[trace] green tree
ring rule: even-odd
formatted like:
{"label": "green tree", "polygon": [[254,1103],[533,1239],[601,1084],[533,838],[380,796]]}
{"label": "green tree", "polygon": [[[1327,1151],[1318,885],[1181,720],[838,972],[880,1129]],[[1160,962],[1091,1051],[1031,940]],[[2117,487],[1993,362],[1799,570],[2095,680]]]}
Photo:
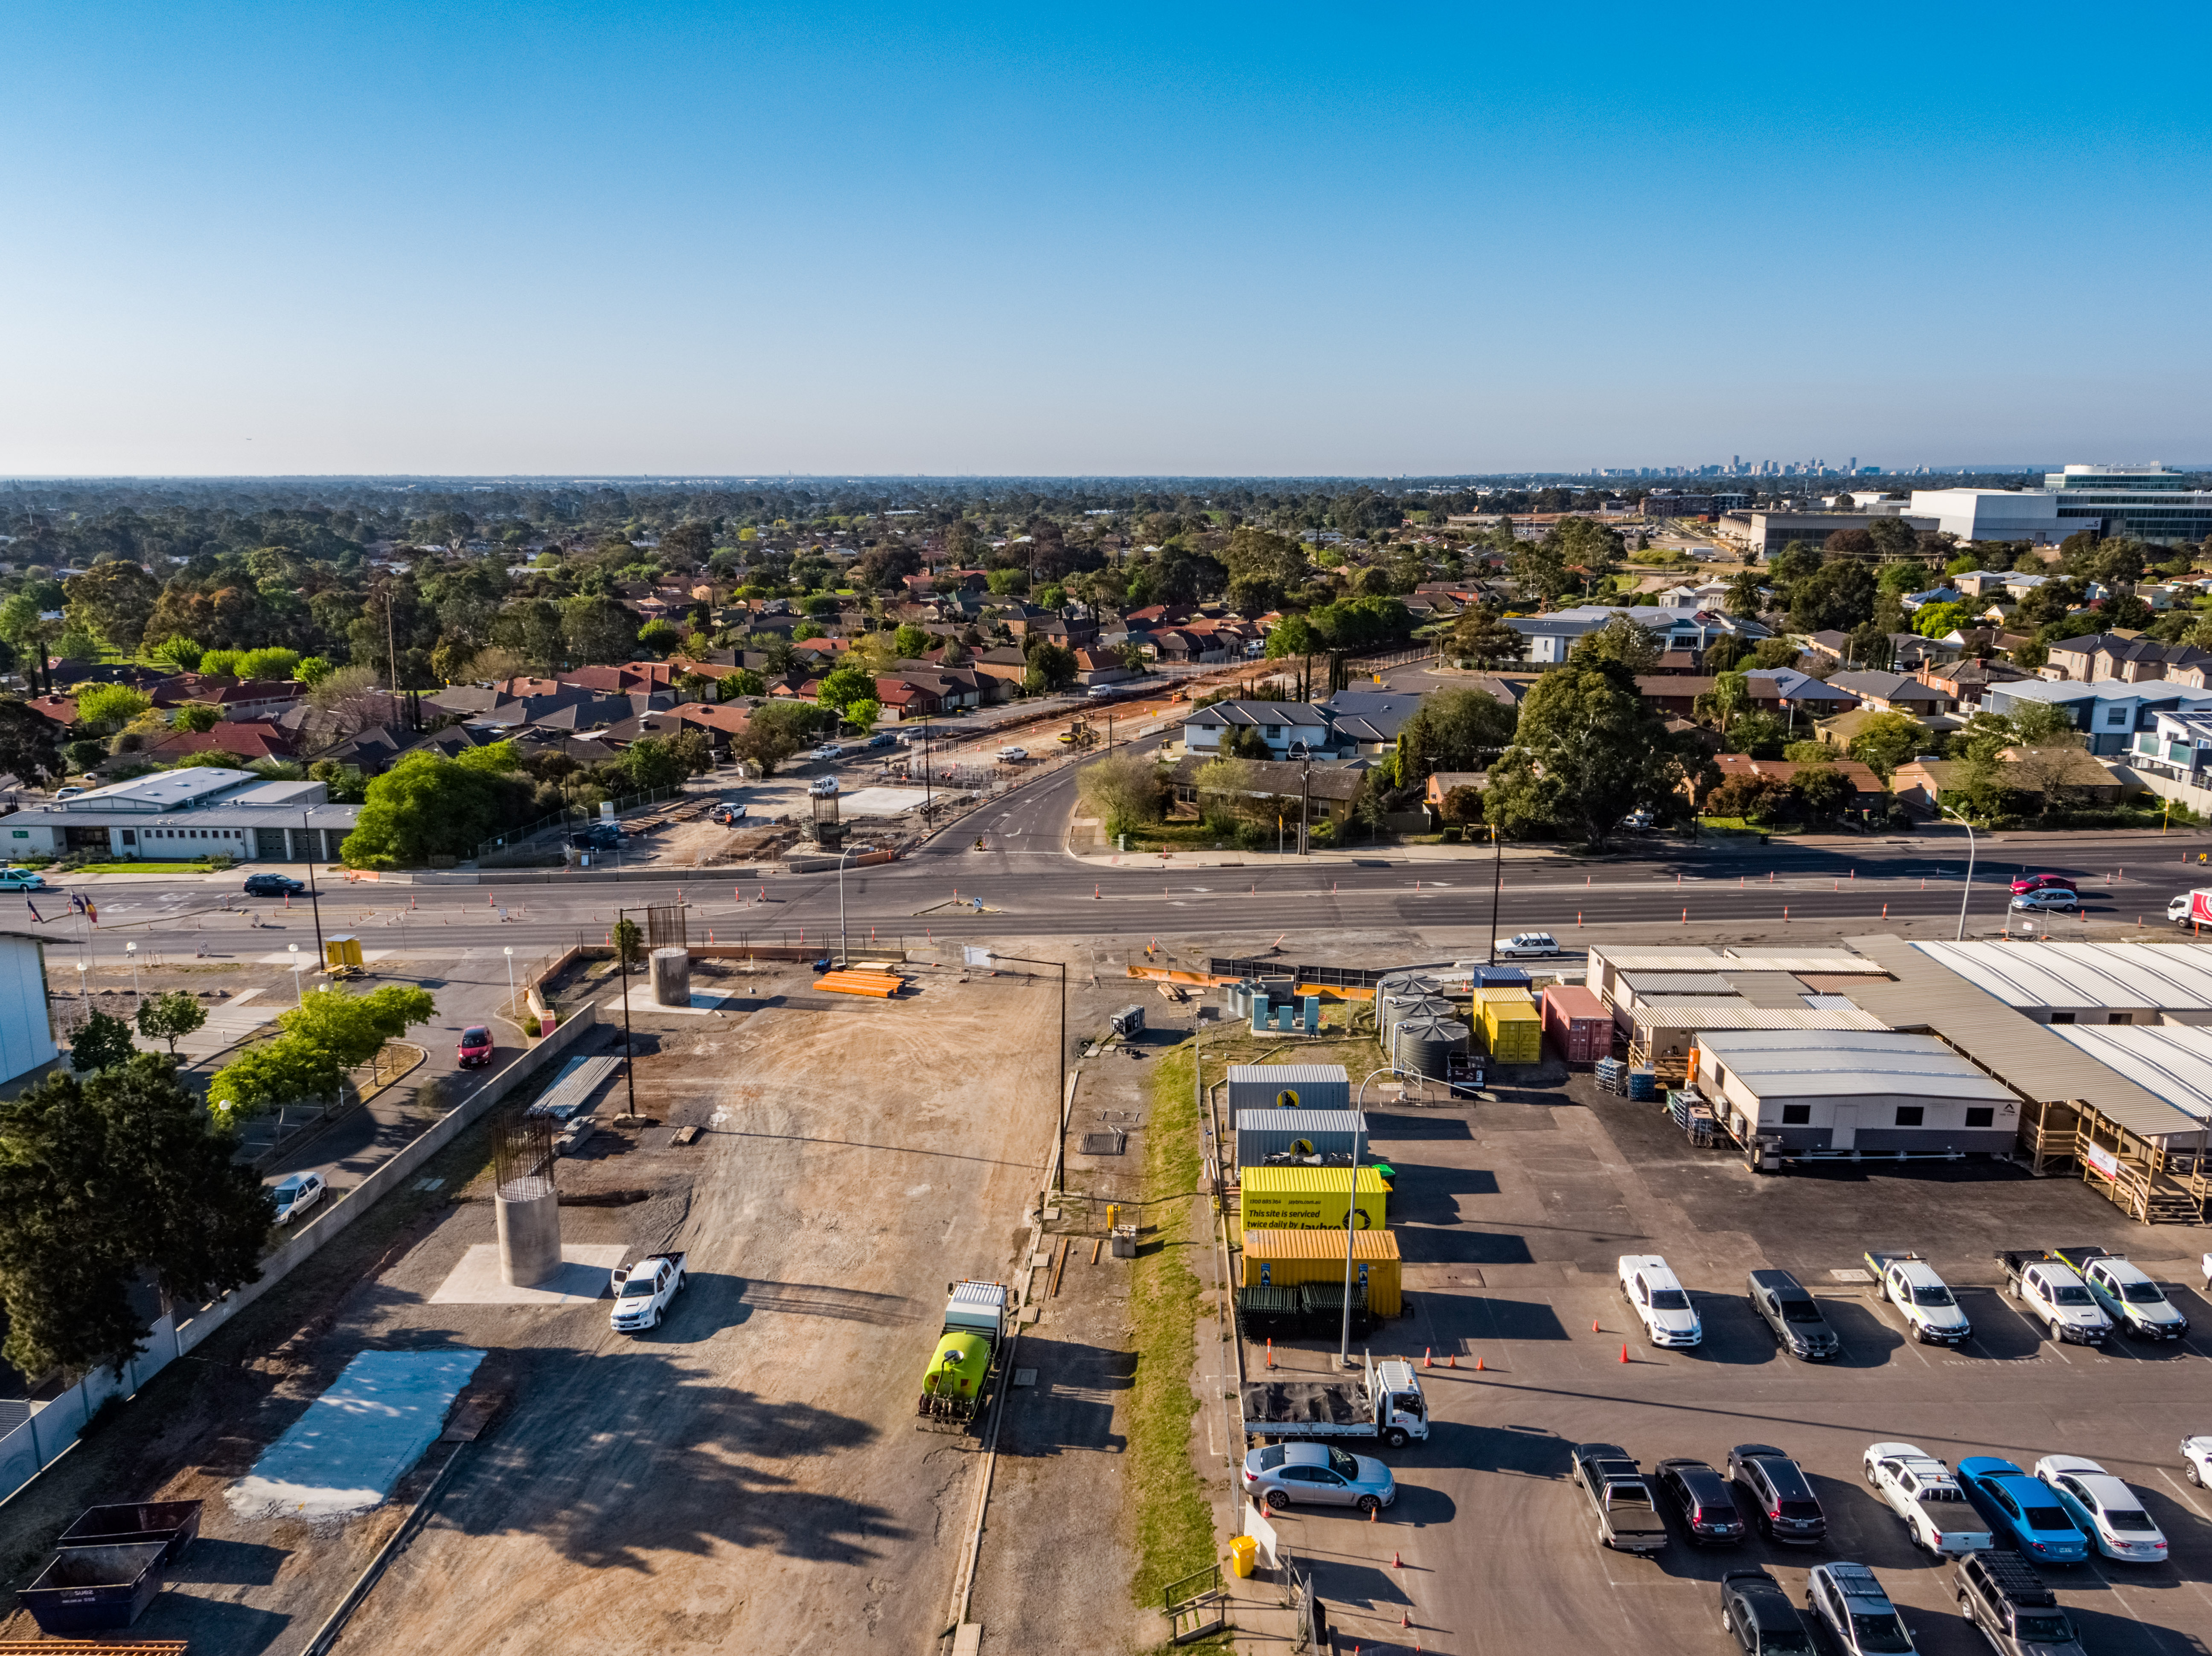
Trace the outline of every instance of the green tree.
{"label": "green tree", "polygon": [[874,676],[858,665],[844,664],[837,667],[821,680],[817,693],[817,701],[821,706],[842,712],[854,701],[873,698],[876,688]]}
{"label": "green tree", "polygon": [[731,740],[732,755],[756,769],[762,778],[772,777],[778,767],[810,743],[823,728],[822,720],[835,718],[813,704],[778,698],[754,710],[744,730]]}
{"label": "green tree", "polygon": [[1712,689],[1698,696],[1692,705],[1698,716],[1711,722],[1725,740],[1734,723],[1752,709],[1753,702],[1747,674],[1741,672],[1723,672],[1715,677]]}
{"label": "green tree", "polygon": [[255,1171],[238,1160],[236,1137],[210,1125],[197,1100],[175,1080],[173,1061],[151,1053],[83,1078],[58,1071],[0,1105],[0,1295],[10,1326],[0,1353],[24,1374],[120,1365],[141,1350],[149,1324],[132,1306],[132,1289],[148,1274],[172,1300],[193,1307],[258,1278],[258,1259],[274,1209]]}
{"label": "green tree", "polygon": [[1753,823],[1770,823],[1780,820],[1792,807],[1796,799],[1790,787],[1777,778],[1740,774],[1727,777],[1706,795],[1700,810],[1704,816],[1734,818]]}
{"label": "green tree", "polygon": [[0,701],[0,774],[13,775],[20,783],[35,788],[65,774],[59,726],[19,701]]}
{"label": "green tree", "polygon": [[1077,774],[1078,794],[1086,812],[1100,821],[1109,838],[1135,830],[1144,824],[1160,820],[1167,792],[1156,762],[1146,755],[1125,751],[1114,753],[1084,767]]}
{"label": "green tree", "polygon": [[1790,727],[1780,715],[1755,707],[1735,720],[1722,742],[1722,750],[1742,753],[1759,757],[1778,757],[1790,737]]}
{"label": "green tree", "polygon": [[1865,721],[1850,739],[1849,746],[1850,757],[1865,763],[1887,782],[1899,767],[1920,754],[1933,741],[1930,732],[1907,714],[1893,712],[1878,713]]}
{"label": "green tree", "polygon": [[197,997],[185,991],[173,991],[141,1000],[135,1017],[139,1034],[149,1040],[166,1040],[170,1053],[174,1056],[177,1040],[201,1028],[206,1022],[206,1012]]}
{"label": "green tree", "polygon": [[73,1036],[70,1045],[71,1068],[79,1072],[110,1068],[127,1061],[135,1051],[128,1026],[119,1018],[95,1010]]}
{"label": "green tree", "polygon": [[170,719],[172,728],[178,731],[204,732],[212,730],[222,721],[222,710],[213,703],[186,702],[171,710]]}
{"label": "green tree", "polygon": [[720,699],[726,703],[742,697],[757,697],[765,694],[765,681],[759,672],[743,668],[739,668],[718,680]]}
{"label": "green tree", "polygon": [[209,650],[203,654],[198,671],[207,676],[234,677],[238,676],[239,666],[244,657],[244,651],[226,648]]}
{"label": "green tree", "polygon": [[300,659],[292,670],[297,680],[311,688],[319,683],[335,670],[335,664],[321,655],[309,655]]}
{"label": "green tree", "polygon": [[643,962],[645,952],[642,933],[635,923],[624,916],[618,918],[611,933],[617,962],[626,971],[636,971]]}
{"label": "green tree", "polygon": [[1913,630],[1922,637],[1941,639],[1957,630],[1961,630],[1973,624],[1976,604],[1947,602],[1924,604],[1913,616]]}
{"label": "green tree", "polygon": [[236,669],[240,677],[251,680],[289,680],[301,658],[296,651],[274,646],[246,651],[241,656]]}
{"label": "green tree", "polygon": [[1747,567],[1737,573],[1731,580],[1724,606],[1728,613],[1740,616],[1754,616],[1762,612],[1764,606],[1764,585],[1758,570]]}
{"label": "green tree", "polygon": [[1791,587],[1790,607],[1790,625],[1801,634],[1828,630],[1849,630],[1872,618],[1877,586],[1872,569],[1864,562],[1851,558],[1828,562]]}
{"label": "green tree", "polygon": [[144,694],[123,684],[93,682],[77,686],[70,692],[76,702],[79,724],[107,731],[118,729],[151,707],[151,702]]}
{"label": "green tree", "polygon": [[1686,807],[1686,786],[1703,773],[1703,753],[1675,737],[1637,693],[1631,674],[1611,662],[1587,666],[1572,662],[1537,682],[1522,706],[1513,745],[1492,770],[1485,815],[1511,838],[1538,833],[1575,833],[1595,849],[1605,846],[1624,817],[1640,808],[1666,818],[1679,817]]}
{"label": "green tree", "polygon": [[926,628],[910,624],[902,624],[896,630],[894,636],[895,659],[915,659],[923,657],[933,644],[933,637]]}
{"label": "green tree", "polygon": [[508,773],[514,763],[512,749],[501,743],[491,748],[467,750],[453,761],[433,753],[410,753],[368,784],[357,825],[341,850],[349,866],[385,868],[422,865],[433,855],[472,856],[478,845],[528,821],[535,805],[531,785]]}
{"label": "green tree", "polygon": [[1656,670],[1662,649],[1659,639],[1642,625],[1624,616],[1615,616],[1607,620],[1604,625],[1577,640],[1571,655],[1583,664],[1613,664],[1631,676],[1651,674]]}
{"label": "green tree", "polygon": [[665,619],[656,618],[646,622],[635,635],[638,645],[651,654],[665,657],[675,651],[682,644],[683,635],[680,629]]}
{"label": "green tree", "polygon": [[18,591],[0,605],[0,637],[27,658],[26,670],[33,682],[52,688],[46,665],[51,645],[62,631],[62,622],[46,619],[38,598],[27,591]]}
{"label": "green tree", "polygon": [[631,786],[641,792],[678,786],[690,773],[688,765],[674,751],[669,741],[645,736],[632,742],[623,752],[621,761]]}
{"label": "green tree", "polygon": [[1437,772],[1467,772],[1484,769],[1513,742],[1517,710],[1478,690],[1449,688],[1431,693],[1401,731],[1399,749],[1402,775],[1419,781]]}
{"label": "green tree", "polygon": [[426,990],[390,984],[359,997],[336,987],[309,992],[298,1007],[277,1016],[278,1036],[243,1052],[210,1078],[209,1107],[228,1124],[291,1102],[333,1097],[342,1089],[346,1072],[368,1063],[385,1043],[436,1016],[434,998]]}
{"label": "green tree", "polygon": [[871,729],[880,716],[882,710],[881,703],[872,697],[861,697],[847,703],[843,711],[846,722],[864,731]]}
{"label": "green tree", "polygon": [[[570,599],[561,608],[561,628],[568,658],[579,664],[617,664],[629,661],[635,656],[638,629],[637,615],[614,599],[603,597],[580,597]],[[529,656],[529,650],[502,637],[500,640]]]}
{"label": "green tree", "polygon": [[1028,665],[1023,678],[1024,689],[1030,694],[1050,693],[1063,689],[1073,682],[1079,668],[1073,651],[1049,639],[1037,639],[1028,651]]}
{"label": "green tree", "polygon": [[1520,659],[1525,644],[1520,634],[1506,625],[1496,610],[1482,606],[1470,606],[1455,619],[1449,637],[1450,652],[1485,665]]}
{"label": "green tree", "polygon": [[1251,761],[1242,758],[1224,755],[1210,760],[1198,768],[1194,779],[1200,818],[1212,831],[1225,835],[1233,834],[1249,815],[1255,774]]}
{"label": "green tree", "polygon": [[1849,781],[1832,763],[1805,766],[1790,779],[1790,788],[1800,812],[1809,823],[1832,822],[1854,792]]}
{"label": "green tree", "polygon": [[161,583],[136,561],[117,560],[95,564],[88,573],[63,581],[70,623],[101,639],[125,655],[137,652],[162,589]]}

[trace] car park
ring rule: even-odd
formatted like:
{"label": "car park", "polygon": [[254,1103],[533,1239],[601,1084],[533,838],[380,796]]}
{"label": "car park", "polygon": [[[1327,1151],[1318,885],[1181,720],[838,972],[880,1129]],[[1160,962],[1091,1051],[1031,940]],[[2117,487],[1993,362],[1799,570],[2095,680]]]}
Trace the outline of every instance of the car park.
{"label": "car park", "polygon": [[2151,1339],[2179,1339],[2188,1332],[2190,1324],[2155,1282],[2124,1256],[2091,1246],[2054,1250],[2057,1256],[2074,1268],[2100,1307],[2116,1325],[2135,1338]]}
{"label": "car park", "polygon": [[1992,1534],[1943,1462],[1912,1445],[1900,1442],[1880,1442],[1869,1447],[1863,1458],[1863,1477],[1904,1520],[1914,1544],[1932,1554],[1952,1556],[1987,1550],[1995,1544]]}
{"label": "car park", "polygon": [[2080,1656],[2081,1647],[2077,1633],[2048,1584],[2019,1556],[2007,1551],[1974,1555],[1962,1561],[1951,1583],[1962,1616],[2002,1656]]}
{"label": "car park", "polygon": [[289,1222],[301,1213],[316,1204],[326,1192],[326,1182],[321,1174],[311,1172],[290,1174],[271,1188],[276,1203],[276,1222],[281,1225]]}
{"label": "car park", "polygon": [[1743,1540],[1747,1530],[1729,1482],[1711,1465],[1693,1459],[1671,1459],[1656,1464],[1650,1481],[1672,1501],[1693,1544],[1736,1545]]}
{"label": "car park", "polygon": [[2052,1455],[2039,1459],[2033,1470],[2036,1478],[2048,1486],[2075,1524],[2106,1558],[2131,1562],[2164,1562],[2169,1555],[2167,1539],[2134,1491],[2096,1461],[2076,1456]]}
{"label": "car park", "polygon": [[2077,893],[2064,888],[2045,888],[2013,895],[2009,906],[2012,910],[2021,912],[2072,912],[2081,906]]}
{"label": "car park", "polygon": [[1841,1340],[1826,1319],[1813,1295],[1788,1271],[1770,1269],[1750,1271],[1747,1293],[1753,1311],[1766,1324],[1781,1349],[1805,1361],[1830,1361],[1841,1354]]}
{"label": "car park", "polygon": [[307,886],[299,880],[275,873],[258,872],[246,877],[242,889],[245,895],[266,897],[300,895],[307,891]]}
{"label": "car park", "polygon": [[1726,1571],[1720,1579],[1722,1629],[1734,1638],[1745,1656],[1812,1656],[1814,1648],[1808,1629],[1778,1581],[1762,1568]]}
{"label": "car park", "polygon": [[2021,895],[2045,890],[2063,890],[2078,895],[2078,886],[2073,877],[2055,874],[2023,875],[2009,883],[2012,895]]}
{"label": "car park", "polygon": [[1826,1538],[1826,1517],[1809,1482],[1795,1460],[1777,1447],[1760,1444],[1741,1444],[1731,1448],[1727,1470],[1729,1481],[1742,1489],[1752,1499],[1761,1533],[1771,1541],[1797,1544],[1816,1544]]}
{"label": "car park", "polygon": [[1542,931],[1528,931],[1517,934],[1507,942],[1498,945],[1495,952],[1498,959],[1556,957],[1561,950],[1553,934]]}
{"label": "car park", "polygon": [[2071,1563],[2083,1562],[2088,1555],[2088,1539],[2048,1486],[2008,1461],[1996,1457],[1972,1457],[1961,1462],[1956,1473],[1962,1486],[1992,1523],[1993,1530],[2024,1556],[2038,1562]]}
{"label": "car park", "polygon": [[46,885],[41,875],[35,870],[10,868],[0,873],[0,891],[32,891],[46,889]]}
{"label": "car park", "polygon": [[1618,1277],[1622,1295],[1644,1327],[1650,1343],[1656,1347],[1696,1347],[1702,1339],[1702,1324],[1688,1296],[1663,1258],[1657,1255],[1623,1255],[1618,1260]]}
{"label": "car park", "polygon": [[457,1050],[457,1065],[463,1069],[483,1067],[491,1064],[495,1051],[495,1043],[490,1029],[485,1026],[471,1026],[464,1029],[459,1040]]}
{"label": "car park", "polygon": [[1250,1498],[1276,1510],[1297,1503],[1347,1507],[1367,1513],[1390,1506],[1395,1500],[1395,1477],[1383,1462],[1320,1442],[1294,1442],[1264,1446],[1249,1451],[1243,1464],[1243,1487]]}
{"label": "car park", "polygon": [[1862,1563],[1842,1562],[1815,1566],[1808,1576],[1806,1606],[1845,1656],[1910,1656],[1917,1648],[1900,1616],[1872,1571]]}

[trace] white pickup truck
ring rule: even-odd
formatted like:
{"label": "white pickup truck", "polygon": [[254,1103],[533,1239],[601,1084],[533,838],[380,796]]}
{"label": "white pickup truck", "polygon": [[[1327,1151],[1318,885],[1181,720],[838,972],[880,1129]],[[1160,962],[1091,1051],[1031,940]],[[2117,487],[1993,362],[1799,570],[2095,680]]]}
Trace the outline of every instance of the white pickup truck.
{"label": "white pickup truck", "polygon": [[1996,1256],[2005,1267],[2013,1293],[2031,1320],[2043,1323],[2055,1341],[2101,1346],[2112,1331],[2112,1323],[2072,1266],[2055,1254],[2043,1250],[2002,1251]]}
{"label": "white pickup truck", "polygon": [[1865,1479],[1902,1518],[1915,1544],[1935,1555],[1954,1557],[1993,1548],[1993,1535],[1944,1464],[1910,1444],[1881,1441],[1866,1449],[1863,1463]]}
{"label": "white pickup truck", "polygon": [[611,1277],[615,1302],[611,1315],[611,1326],[615,1331],[638,1332],[657,1327],[664,1318],[669,1303],[688,1282],[685,1253],[649,1256],[629,1265],[615,1267]]}
{"label": "white pickup truck", "polygon": [[1916,1338],[1921,1343],[1954,1345],[1972,1337],[1972,1325],[1946,1284],[1923,1256],[1912,1252],[1868,1251],[1863,1258],[1875,1279],[1880,1296],[1894,1303]]}
{"label": "white pickup truck", "polygon": [[2174,1307],[2156,1283],[2125,1257],[2094,1246],[2057,1249],[2057,1253],[2076,1270],[2098,1304],[2119,1327],[2135,1337],[2154,1339],[2179,1339],[2187,1333],[2190,1325],[2185,1315]]}
{"label": "white pickup truck", "polygon": [[1618,1259],[1618,1275],[1622,1295],[1644,1325],[1652,1345],[1665,1347],[1696,1347],[1702,1339],[1701,1321],[1685,1290],[1662,1256],[1623,1255]]}

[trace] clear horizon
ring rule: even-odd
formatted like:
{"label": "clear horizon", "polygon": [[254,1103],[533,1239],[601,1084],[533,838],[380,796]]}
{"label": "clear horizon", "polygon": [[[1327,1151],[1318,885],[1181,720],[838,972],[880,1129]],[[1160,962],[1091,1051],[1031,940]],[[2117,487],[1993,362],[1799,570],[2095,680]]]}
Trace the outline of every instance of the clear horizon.
{"label": "clear horizon", "polygon": [[12,97],[0,112],[17,253],[6,268],[0,471],[15,477],[1458,477],[1790,458],[1954,470],[1959,445],[2106,460],[2212,451],[2201,296],[2212,235],[2187,208],[2212,159],[2192,70],[2212,36],[2205,12],[2164,5],[2109,30],[2047,5],[1988,20],[1888,7],[1850,15],[1711,5],[1690,16],[1601,6],[1565,28],[1515,8],[1432,9],[1371,22],[1324,12],[929,13],[854,4],[463,13],[429,5],[185,6],[82,6],[15,19]]}

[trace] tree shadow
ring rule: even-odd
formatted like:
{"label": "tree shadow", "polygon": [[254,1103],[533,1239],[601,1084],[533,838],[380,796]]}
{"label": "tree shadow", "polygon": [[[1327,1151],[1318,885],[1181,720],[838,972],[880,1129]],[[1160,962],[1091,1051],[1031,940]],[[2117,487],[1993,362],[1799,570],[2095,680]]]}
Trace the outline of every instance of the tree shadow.
{"label": "tree shadow", "polygon": [[1001,1455],[1033,1459],[1079,1450],[1120,1455],[1126,1449],[1126,1435],[1113,1427],[1116,1398],[1133,1386],[1137,1354],[1076,1342],[1037,1338],[1033,1331],[1017,1348],[1019,1367],[1036,1370],[1034,1386],[1012,1389],[1009,1374],[997,1448]]}

